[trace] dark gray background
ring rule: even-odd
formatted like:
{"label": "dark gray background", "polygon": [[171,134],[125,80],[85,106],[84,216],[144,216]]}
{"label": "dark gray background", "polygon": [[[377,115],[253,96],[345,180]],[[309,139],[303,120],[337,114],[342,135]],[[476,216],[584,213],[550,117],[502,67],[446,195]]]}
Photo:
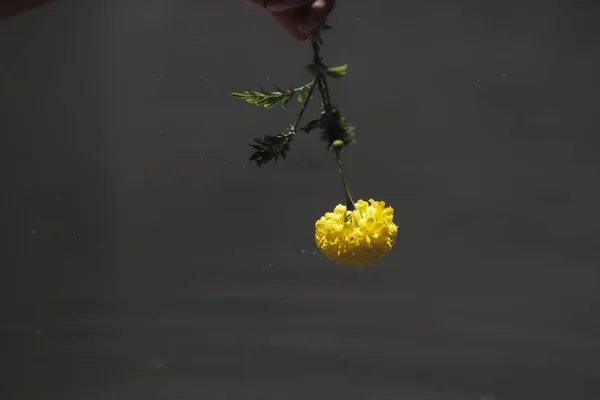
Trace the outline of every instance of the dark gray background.
{"label": "dark gray background", "polygon": [[0,23],[1,189],[1,399],[317,399],[597,399],[600,395],[600,323],[598,318],[600,265],[598,90],[600,86],[597,16],[593,6],[574,1],[340,1],[325,37],[327,63],[350,65],[348,79],[332,84],[333,95],[357,129],[359,143],[345,152],[346,171],[355,197],[381,199],[395,207],[399,241],[390,255],[371,269],[337,266],[314,251],[314,220],[344,200],[333,160],[315,136],[299,136],[286,162],[258,169],[247,163],[251,138],[280,130],[294,120],[297,108],[264,110],[230,98],[230,91],[304,83],[308,78],[301,67],[310,60],[310,44],[293,42],[264,12],[236,1],[162,0],[62,1]]}

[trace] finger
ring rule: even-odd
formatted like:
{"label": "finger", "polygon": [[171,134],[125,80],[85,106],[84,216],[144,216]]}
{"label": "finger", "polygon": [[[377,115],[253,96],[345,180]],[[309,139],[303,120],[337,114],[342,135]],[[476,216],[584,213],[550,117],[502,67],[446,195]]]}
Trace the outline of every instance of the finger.
{"label": "finger", "polygon": [[299,30],[297,24],[290,14],[290,12],[283,11],[285,12],[271,12],[271,15],[279,22],[281,26],[293,36],[297,40],[301,41],[305,41],[308,37],[307,35]]}
{"label": "finger", "polygon": [[311,40],[316,40],[320,38],[322,30],[322,28],[323,27],[319,26],[307,34],[308,39]]}
{"label": "finger", "polygon": [[267,7],[269,11],[278,12],[296,8],[304,6],[312,3],[316,0],[269,0]]}
{"label": "finger", "polygon": [[255,5],[261,5],[263,2],[260,0],[240,0],[244,3]]}
{"label": "finger", "polygon": [[335,4],[335,0],[316,0],[311,6],[309,11],[302,14],[302,18],[298,20],[298,29],[304,33],[309,33],[314,31],[315,29],[320,28],[324,25]]}

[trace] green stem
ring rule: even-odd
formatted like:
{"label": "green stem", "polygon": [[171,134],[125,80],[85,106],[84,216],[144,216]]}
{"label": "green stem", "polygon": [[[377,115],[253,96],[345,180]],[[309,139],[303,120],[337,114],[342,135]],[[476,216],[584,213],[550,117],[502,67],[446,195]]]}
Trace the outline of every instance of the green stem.
{"label": "green stem", "polygon": [[349,189],[343,170],[343,166],[342,166],[340,150],[335,148],[334,152],[338,168],[339,173],[341,178],[344,190],[344,194],[346,199],[346,206],[348,211],[355,211],[355,204],[351,196]]}
{"label": "green stem", "polygon": [[[319,70],[315,78],[318,87],[322,98],[324,112],[327,114],[331,114],[333,110],[328,86],[326,76],[322,71],[326,69],[326,67],[322,61],[322,40],[314,40],[311,42],[313,51],[313,61]],[[334,153],[343,187],[346,200],[346,207],[347,211],[353,211],[356,209],[355,204],[350,193],[348,185],[345,177],[341,160],[340,148],[334,148]]]}
{"label": "green stem", "polygon": [[[329,90],[326,77],[323,72],[318,72],[315,78],[321,95],[324,109],[326,113],[330,113],[332,109],[330,98]],[[322,52],[322,42],[319,40],[313,40],[311,43],[313,51],[313,64],[323,71],[327,67],[323,64],[321,50]]]}
{"label": "green stem", "polygon": [[313,80],[312,83],[311,87],[304,101],[303,106],[301,110],[293,127],[294,132],[296,131],[302,117],[308,105],[315,87],[315,80]]}

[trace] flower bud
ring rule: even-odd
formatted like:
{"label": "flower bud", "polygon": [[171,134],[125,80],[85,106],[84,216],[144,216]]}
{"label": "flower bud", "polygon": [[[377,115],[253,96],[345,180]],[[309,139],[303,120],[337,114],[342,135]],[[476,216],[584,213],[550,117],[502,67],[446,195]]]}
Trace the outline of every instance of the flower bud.
{"label": "flower bud", "polygon": [[341,150],[345,145],[345,143],[341,140],[335,140],[332,144],[332,148],[336,149],[337,150]]}

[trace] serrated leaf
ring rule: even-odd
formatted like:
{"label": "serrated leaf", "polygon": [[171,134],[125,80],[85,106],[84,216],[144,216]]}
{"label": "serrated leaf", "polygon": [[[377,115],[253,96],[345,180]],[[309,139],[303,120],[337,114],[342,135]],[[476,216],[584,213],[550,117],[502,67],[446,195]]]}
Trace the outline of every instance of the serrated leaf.
{"label": "serrated leaf", "polygon": [[293,139],[295,131],[292,125],[283,132],[275,136],[271,135],[267,135],[264,137],[255,139],[253,143],[249,146],[256,151],[249,158],[250,161],[254,161],[259,167],[272,160],[276,162],[279,157],[286,159],[287,153],[290,149],[290,143]]}
{"label": "serrated leaf", "polygon": [[268,92],[261,88],[257,91],[246,90],[240,93],[236,92],[231,93],[232,96],[243,100],[250,104],[267,108],[271,108],[281,102],[283,108],[296,95],[307,93],[311,89],[315,82],[311,82],[300,87],[283,90],[277,87],[277,91]]}

